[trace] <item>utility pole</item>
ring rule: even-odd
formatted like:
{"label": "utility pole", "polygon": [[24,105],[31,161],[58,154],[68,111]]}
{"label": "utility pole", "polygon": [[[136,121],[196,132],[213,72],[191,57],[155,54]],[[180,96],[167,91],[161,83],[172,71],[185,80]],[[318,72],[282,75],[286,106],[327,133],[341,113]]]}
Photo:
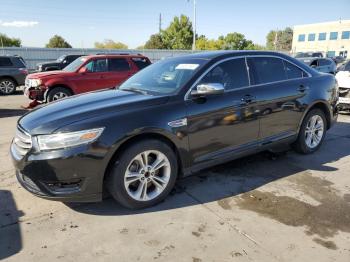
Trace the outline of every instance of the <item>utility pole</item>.
{"label": "utility pole", "polygon": [[162,16],[160,12],[159,17],[159,33],[161,33],[162,21]]}
{"label": "utility pole", "polygon": [[196,0],[193,0],[193,6],[194,4],[193,9],[193,43],[192,50],[196,50]]}
{"label": "utility pole", "polygon": [[276,51],[277,50],[278,40],[278,29],[277,29],[275,34],[275,38],[274,43],[275,41],[274,45]]}

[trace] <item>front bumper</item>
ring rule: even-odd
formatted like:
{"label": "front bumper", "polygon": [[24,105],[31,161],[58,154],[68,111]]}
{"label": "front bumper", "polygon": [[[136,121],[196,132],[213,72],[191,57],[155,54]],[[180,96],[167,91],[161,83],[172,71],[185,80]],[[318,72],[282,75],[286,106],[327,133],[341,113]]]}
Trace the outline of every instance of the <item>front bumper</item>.
{"label": "front bumper", "polygon": [[16,175],[19,182],[26,190],[39,197],[47,199],[65,202],[96,202],[102,200],[103,182],[104,174],[108,163],[105,159],[104,149],[93,143],[89,145],[85,145],[73,148],[44,152],[36,152],[32,148],[28,153],[22,157],[17,155],[13,143],[11,146],[10,151],[16,171]]}
{"label": "front bumper", "polygon": [[24,93],[24,95],[28,98],[32,100],[45,101],[45,97],[46,89],[44,88],[39,88],[41,89],[25,86]]}

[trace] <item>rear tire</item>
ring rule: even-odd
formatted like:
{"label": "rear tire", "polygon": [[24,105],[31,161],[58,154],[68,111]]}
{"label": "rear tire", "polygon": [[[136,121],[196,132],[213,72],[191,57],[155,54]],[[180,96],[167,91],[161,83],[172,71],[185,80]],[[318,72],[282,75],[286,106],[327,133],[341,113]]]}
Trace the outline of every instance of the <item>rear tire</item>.
{"label": "rear tire", "polygon": [[4,78],[0,79],[0,94],[3,95],[10,95],[14,93],[15,93],[17,84],[15,81],[9,78]]}
{"label": "rear tire", "polygon": [[147,139],[129,146],[116,160],[106,180],[106,186],[114,199],[125,207],[132,209],[138,209],[152,206],[160,202],[165,199],[175,185],[178,171],[177,160],[176,156],[170,146],[163,142],[153,139]]}
{"label": "rear tire", "polygon": [[72,95],[72,93],[67,88],[63,87],[56,87],[49,91],[47,98],[47,101],[50,102],[62,99]]}
{"label": "rear tire", "polygon": [[299,153],[306,154],[310,154],[318,150],[322,144],[326,133],[327,125],[325,115],[323,111],[319,109],[313,109],[309,112],[308,112],[304,119],[301,127],[299,133],[297,141],[293,144],[293,148]]}

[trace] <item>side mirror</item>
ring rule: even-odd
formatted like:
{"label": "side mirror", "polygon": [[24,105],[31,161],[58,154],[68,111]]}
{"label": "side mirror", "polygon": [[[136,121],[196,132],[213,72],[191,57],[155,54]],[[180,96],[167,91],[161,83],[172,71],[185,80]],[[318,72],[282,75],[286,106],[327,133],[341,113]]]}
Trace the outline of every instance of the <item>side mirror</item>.
{"label": "side mirror", "polygon": [[90,72],[87,67],[83,66],[85,67],[80,68],[79,73],[86,74],[84,73]]}
{"label": "side mirror", "polygon": [[196,90],[192,90],[190,94],[194,97],[202,96],[206,96],[222,94],[224,93],[225,89],[222,83],[206,83],[205,84],[201,84],[197,85]]}

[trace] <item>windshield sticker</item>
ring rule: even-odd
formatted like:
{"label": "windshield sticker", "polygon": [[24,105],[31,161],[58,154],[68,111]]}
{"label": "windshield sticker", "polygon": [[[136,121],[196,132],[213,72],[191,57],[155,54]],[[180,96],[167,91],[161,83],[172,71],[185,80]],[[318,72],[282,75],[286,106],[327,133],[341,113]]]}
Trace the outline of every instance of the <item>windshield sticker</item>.
{"label": "windshield sticker", "polygon": [[180,64],[174,69],[179,70],[194,70],[200,65],[198,64]]}

